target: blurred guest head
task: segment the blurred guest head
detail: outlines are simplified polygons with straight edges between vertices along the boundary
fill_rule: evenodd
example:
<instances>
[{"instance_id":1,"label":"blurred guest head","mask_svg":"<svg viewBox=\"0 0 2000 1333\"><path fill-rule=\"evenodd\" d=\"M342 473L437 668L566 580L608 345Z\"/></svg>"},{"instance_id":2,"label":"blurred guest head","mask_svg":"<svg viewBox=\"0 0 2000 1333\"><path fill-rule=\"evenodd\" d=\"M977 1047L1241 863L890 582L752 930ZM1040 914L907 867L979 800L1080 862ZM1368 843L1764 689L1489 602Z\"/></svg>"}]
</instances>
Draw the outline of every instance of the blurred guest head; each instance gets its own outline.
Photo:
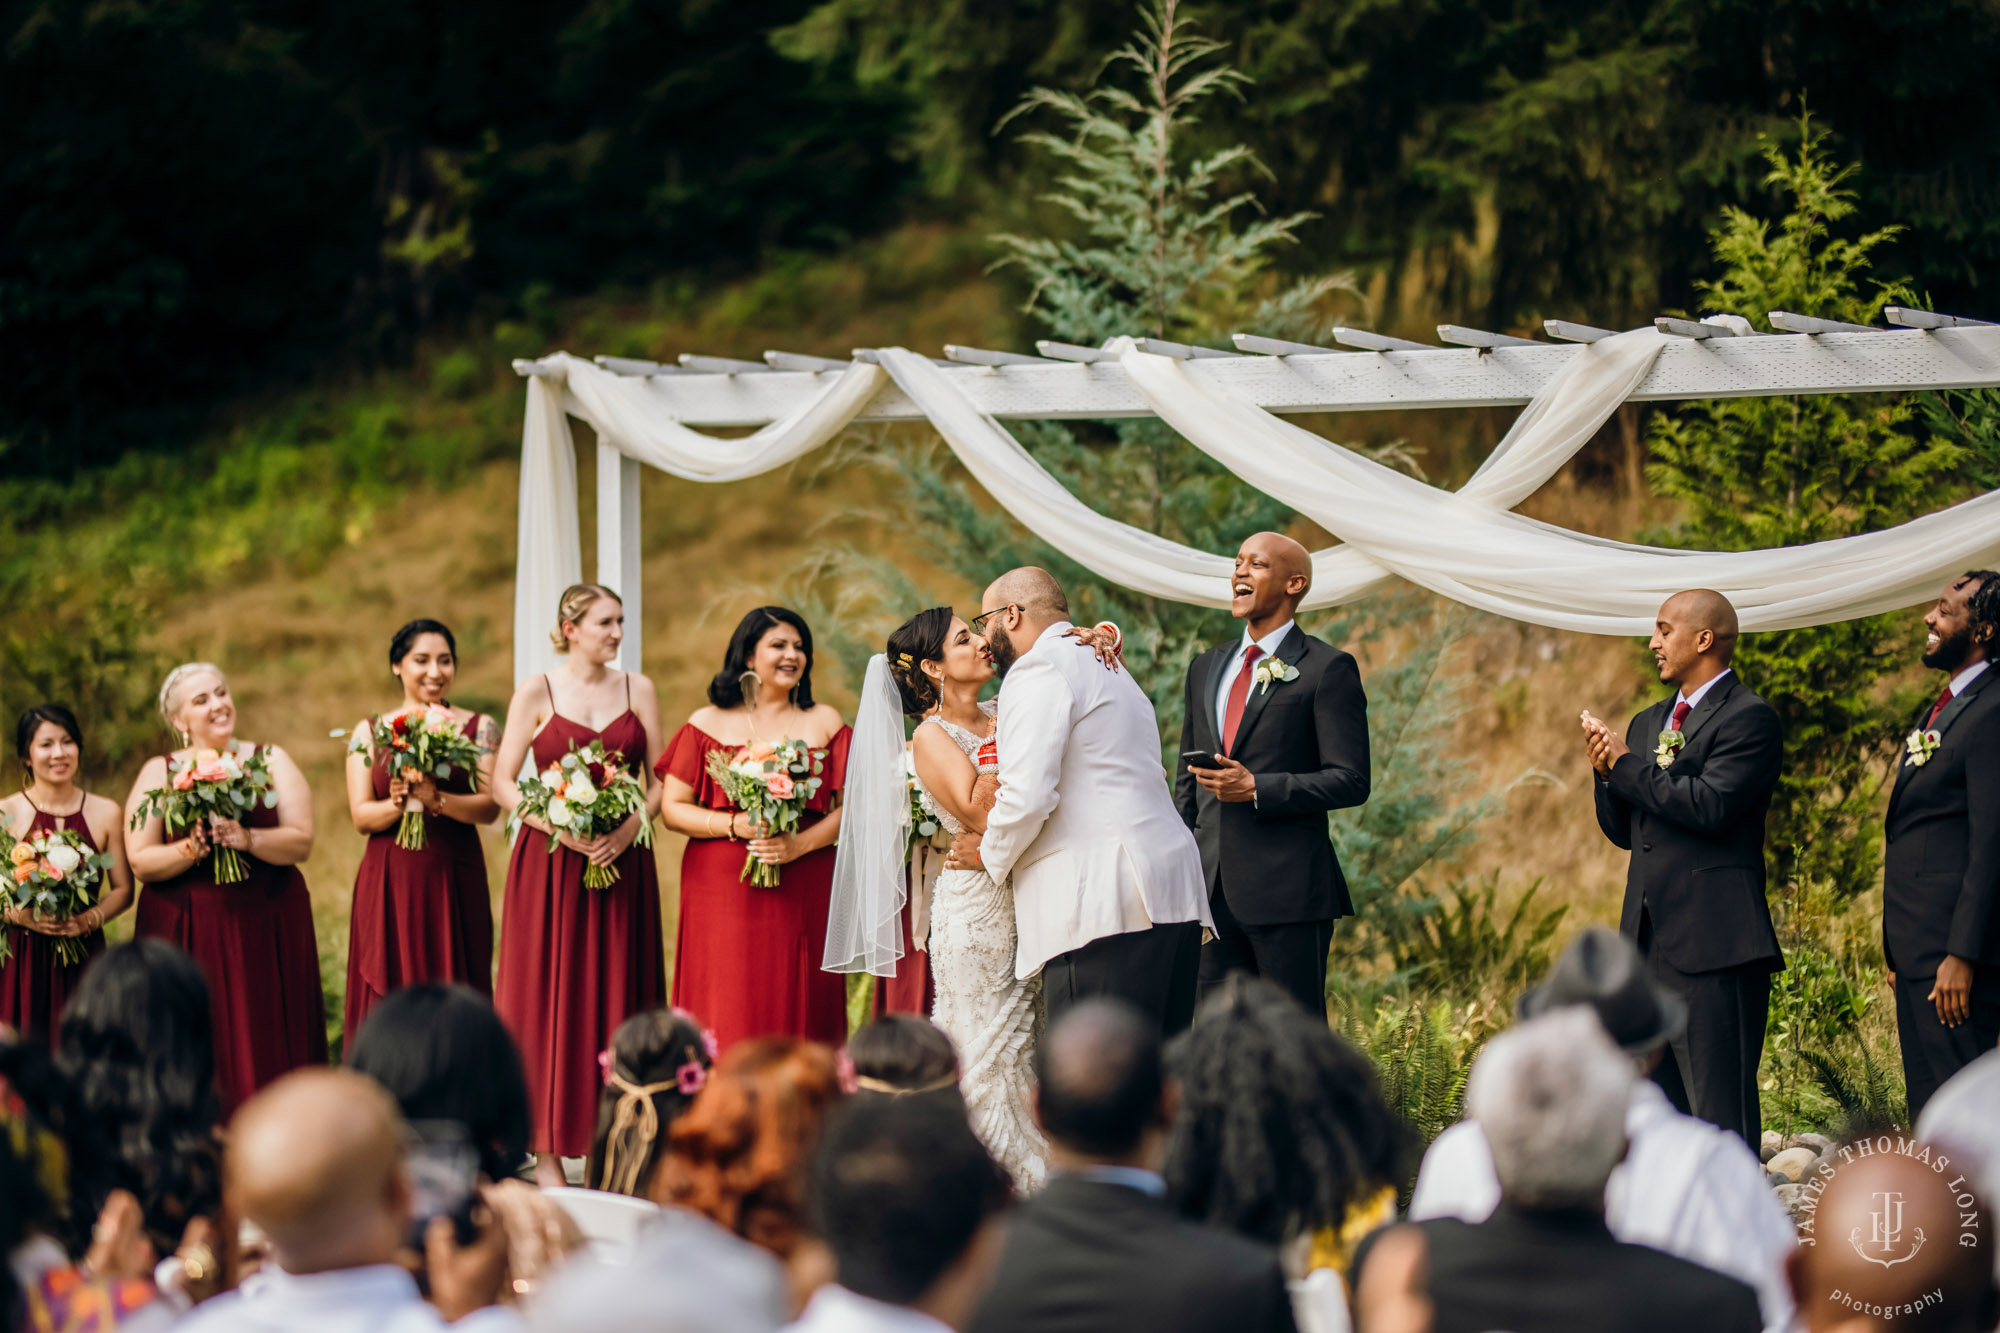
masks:
<instances>
[{"instance_id":1,"label":"blurred guest head","mask_svg":"<svg viewBox=\"0 0 2000 1333\"><path fill-rule=\"evenodd\" d=\"M1381 1097L1373 1064L1285 991L1268 980L1234 974L1168 1049L1168 1065L1182 1094L1164 1169L1172 1199L1186 1216L1280 1245L1300 1234L1339 1226L1351 1209L1371 1202L1402 1177L1403 1130Z\"/></svg>"},{"instance_id":2,"label":"blurred guest head","mask_svg":"<svg viewBox=\"0 0 2000 1333\"><path fill-rule=\"evenodd\" d=\"M1800 1317L1810 1333L1861 1333L1865 1330L1915 1330L1919 1333L1972 1333L1993 1328L2000 1309L1995 1289L1990 1216L1973 1190L1949 1163L1939 1171L1940 1153L1895 1135L1836 1146L1814 1187L1819 1195L1788 1265Z\"/></svg>"},{"instance_id":3,"label":"blurred guest head","mask_svg":"<svg viewBox=\"0 0 2000 1333\"><path fill-rule=\"evenodd\" d=\"M746 679L755 676L750 689L767 688L789 696L795 707L808 710L814 706L811 677L814 650L811 630L802 616L787 607L767 606L750 611L738 624L726 648L724 664L708 686L708 699L719 708L734 708L746 703Z\"/></svg>"},{"instance_id":4,"label":"blurred guest head","mask_svg":"<svg viewBox=\"0 0 2000 1333\"><path fill-rule=\"evenodd\" d=\"M1914 1130L1918 1137L1945 1150L1984 1200L2000 1200L2000 1111L2000 1050L1986 1052L1947 1080L1925 1105ZM1994 1255L1996 1277L2000 1277L2000 1245Z\"/></svg>"},{"instance_id":5,"label":"blurred guest head","mask_svg":"<svg viewBox=\"0 0 2000 1333\"><path fill-rule=\"evenodd\" d=\"M480 1153L482 1170L492 1181L512 1176L525 1161L531 1126L527 1085L518 1049L488 1000L465 986L426 983L391 993L372 1011L346 1055L347 1067L372 1078L390 1092L407 1121L456 1121Z\"/></svg>"},{"instance_id":6,"label":"blurred guest head","mask_svg":"<svg viewBox=\"0 0 2000 1333\"><path fill-rule=\"evenodd\" d=\"M1583 930L1567 947L1541 983L1522 994L1517 1012L1524 1021L1566 1006L1589 1007L1611 1039L1632 1058L1641 1073L1649 1072L1660 1060L1668 1044L1685 1028L1687 1013L1685 1002L1646 976L1640 955L1633 944L1615 931L1597 925Z\"/></svg>"},{"instance_id":7,"label":"blurred guest head","mask_svg":"<svg viewBox=\"0 0 2000 1333\"><path fill-rule=\"evenodd\" d=\"M765 1037L738 1042L717 1062L695 1104L668 1130L668 1147L656 1171L652 1195L657 1202L688 1207L784 1259L797 1248L802 1231L802 1189L805 1158L812 1151L827 1112L841 1096L835 1054L821 1045L786 1037Z\"/></svg>"},{"instance_id":8,"label":"blurred guest head","mask_svg":"<svg viewBox=\"0 0 2000 1333\"><path fill-rule=\"evenodd\" d=\"M1072 1007L1034 1049L1035 1115L1051 1144L1051 1164L1069 1167L1092 1164L1129 1165L1158 1170L1177 1110L1179 1091L1165 1076L1158 1027L1123 1001L1097 998Z\"/></svg>"},{"instance_id":9,"label":"blurred guest head","mask_svg":"<svg viewBox=\"0 0 2000 1333\"><path fill-rule=\"evenodd\" d=\"M599 1061L603 1082L585 1178L589 1188L636 1196L645 1195L665 1139L665 1132L691 1105L707 1081L716 1041L686 1010L663 1008L632 1016L619 1026Z\"/></svg>"},{"instance_id":10,"label":"blurred guest head","mask_svg":"<svg viewBox=\"0 0 2000 1333\"><path fill-rule=\"evenodd\" d=\"M946 1033L919 1015L889 1012L851 1035L845 1049L854 1072L856 1089L859 1093L894 1096L923 1095L954 1104L963 1115L964 1103L959 1087L959 1067L956 1051Z\"/></svg>"},{"instance_id":11,"label":"blurred guest head","mask_svg":"<svg viewBox=\"0 0 2000 1333\"><path fill-rule=\"evenodd\" d=\"M70 1204L73 1219L95 1219L114 1189L129 1190L142 1208L147 1236L161 1256L174 1252L191 1220L219 1212L221 1183L217 1129L221 1113L215 1090L209 989L198 965L185 952L161 940L144 939L109 949L86 969L62 1016L57 1056L77 1100L77 1125L70 1137L88 1139L91 1150L77 1154L81 1172Z\"/></svg>"},{"instance_id":12,"label":"blurred guest head","mask_svg":"<svg viewBox=\"0 0 2000 1333\"><path fill-rule=\"evenodd\" d=\"M1535 1209L1576 1208L1601 1209L1606 1181L1626 1152L1625 1117L1635 1073L1630 1060L1615 1047L1592 1012L1572 1006L1532 1019L1494 1037L1481 1052L1468 1079L1466 1099L1469 1117L1480 1125L1490 1148L1503 1199L1519 1207Z\"/></svg>"},{"instance_id":13,"label":"blurred guest head","mask_svg":"<svg viewBox=\"0 0 2000 1333\"><path fill-rule=\"evenodd\" d=\"M999 1249L996 1220L1011 1198L1010 1182L973 1133L961 1108L922 1098L856 1098L833 1115L812 1160L810 1187L814 1230L832 1249L840 1288L870 1300L917 1309L954 1328L962 1329L991 1280Z\"/></svg>"},{"instance_id":14,"label":"blurred guest head","mask_svg":"<svg viewBox=\"0 0 2000 1333\"><path fill-rule=\"evenodd\" d=\"M412 1220L413 1195L403 1164L402 1122L393 1099L373 1080L345 1070L307 1069L279 1078L244 1104L232 1120L228 1137L227 1194L235 1215L260 1227L269 1241L273 1260L288 1273L302 1274L391 1262L402 1246Z\"/></svg>"}]
</instances>

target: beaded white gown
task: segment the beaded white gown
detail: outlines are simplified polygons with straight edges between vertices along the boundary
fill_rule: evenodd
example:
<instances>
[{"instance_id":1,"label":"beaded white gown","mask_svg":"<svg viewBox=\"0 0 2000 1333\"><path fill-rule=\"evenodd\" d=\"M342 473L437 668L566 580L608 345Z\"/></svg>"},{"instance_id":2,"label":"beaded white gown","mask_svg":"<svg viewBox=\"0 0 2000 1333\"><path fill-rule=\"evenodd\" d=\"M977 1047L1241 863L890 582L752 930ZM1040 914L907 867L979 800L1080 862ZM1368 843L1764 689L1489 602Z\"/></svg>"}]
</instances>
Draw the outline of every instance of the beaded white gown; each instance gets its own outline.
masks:
<instances>
[{"instance_id":1,"label":"beaded white gown","mask_svg":"<svg viewBox=\"0 0 2000 1333\"><path fill-rule=\"evenodd\" d=\"M1031 1053L1040 1032L1042 1013L1039 975L1024 982L1016 978L1016 931L1012 891L980 869L941 871L933 890L928 951L935 993L932 1020L953 1040L961 1061L961 1086L975 1132L1023 1193L1038 1190L1046 1181L1046 1143L1030 1115ZM923 724L940 727L984 775L999 770L993 743L934 715ZM963 826L936 802L919 780L922 803L953 834ZM980 706L991 717L997 707L989 701Z\"/></svg>"}]
</instances>

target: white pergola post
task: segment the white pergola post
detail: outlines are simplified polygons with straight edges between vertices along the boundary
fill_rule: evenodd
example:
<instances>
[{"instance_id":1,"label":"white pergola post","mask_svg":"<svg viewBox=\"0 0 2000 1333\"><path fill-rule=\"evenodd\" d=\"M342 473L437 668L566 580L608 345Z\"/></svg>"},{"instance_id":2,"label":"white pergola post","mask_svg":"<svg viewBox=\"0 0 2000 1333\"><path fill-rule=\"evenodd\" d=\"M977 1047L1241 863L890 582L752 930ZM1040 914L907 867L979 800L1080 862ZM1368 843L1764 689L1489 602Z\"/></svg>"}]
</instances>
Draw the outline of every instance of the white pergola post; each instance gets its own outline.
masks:
<instances>
[{"instance_id":1,"label":"white pergola post","mask_svg":"<svg viewBox=\"0 0 2000 1333\"><path fill-rule=\"evenodd\" d=\"M597 445L597 542L596 581L616 591L623 600L626 619L618 666L629 673L641 671L642 609L643 588L640 513L641 463L601 440Z\"/></svg>"}]
</instances>

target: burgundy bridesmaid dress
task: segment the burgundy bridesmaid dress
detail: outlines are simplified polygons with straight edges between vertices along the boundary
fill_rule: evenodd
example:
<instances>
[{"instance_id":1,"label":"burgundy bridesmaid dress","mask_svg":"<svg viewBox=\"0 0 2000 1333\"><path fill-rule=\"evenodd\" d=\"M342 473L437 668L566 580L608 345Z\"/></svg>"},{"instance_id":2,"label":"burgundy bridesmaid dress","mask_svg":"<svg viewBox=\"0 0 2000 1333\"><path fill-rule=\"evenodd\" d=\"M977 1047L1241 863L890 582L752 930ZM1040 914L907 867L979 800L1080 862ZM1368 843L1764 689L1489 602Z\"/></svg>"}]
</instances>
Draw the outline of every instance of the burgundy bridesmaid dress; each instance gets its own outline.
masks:
<instances>
[{"instance_id":1,"label":"burgundy bridesmaid dress","mask_svg":"<svg viewBox=\"0 0 2000 1333\"><path fill-rule=\"evenodd\" d=\"M55 950L58 938L8 925L3 927L12 952L8 960L0 965L0 1021L27 1036L52 1043L63 1010L85 967L105 948L102 929L80 938L87 954L81 962L66 965L58 960ZM76 832L93 855L100 851L81 812L68 815L53 815L35 808L34 817L19 836L30 837L67 828ZM100 882L99 895L110 890L108 873Z\"/></svg>"},{"instance_id":2,"label":"burgundy bridesmaid dress","mask_svg":"<svg viewBox=\"0 0 2000 1333\"><path fill-rule=\"evenodd\" d=\"M665 1003L665 970L657 871L652 849L633 845L615 864L619 878L605 890L589 890L581 882L588 859L562 846L550 853L547 835L525 826L515 840L505 886L495 1006L521 1049L534 1113L533 1151L568 1156L586 1155L592 1138L600 1076L597 1057L623 1019ZM573 747L600 740L637 774L643 775L646 747L644 727L628 704L627 710L599 732L554 712L532 744L537 770L555 763Z\"/></svg>"},{"instance_id":3,"label":"burgundy bridesmaid dress","mask_svg":"<svg viewBox=\"0 0 2000 1333\"><path fill-rule=\"evenodd\" d=\"M778 887L758 888L741 878L747 845L729 838L691 838L682 860L674 1003L698 1016L725 1048L743 1038L779 1033L839 1046L847 1032L845 975L822 970L836 849L831 844L783 866ZM690 723L683 726L671 741L659 769L691 785L696 803L713 810L734 813L736 808L705 770L709 752L727 747ZM843 783L851 730L844 725L827 746L823 782L801 824L808 827L829 812Z\"/></svg>"},{"instance_id":4,"label":"burgundy bridesmaid dress","mask_svg":"<svg viewBox=\"0 0 2000 1333\"><path fill-rule=\"evenodd\" d=\"M292 1068L327 1063L326 1017L310 897L300 868L265 863L247 852L239 852L248 876L240 883L216 884L212 854L179 876L140 887L135 933L138 937L163 939L189 952L201 967L210 989L218 1092L229 1110ZM242 819L245 828L274 828L280 823L276 808L259 808Z\"/></svg>"},{"instance_id":5,"label":"burgundy bridesmaid dress","mask_svg":"<svg viewBox=\"0 0 2000 1333\"><path fill-rule=\"evenodd\" d=\"M344 1024L345 1041L351 1045L371 1009L393 990L424 982L460 983L490 996L492 992L493 922L486 866L478 828L461 820L425 815L426 846L415 851L398 846L396 825L370 835L356 878L351 914ZM377 755L372 772L374 799L388 798L389 757L386 751ZM472 794L474 774L464 772L440 784L441 792ZM465 734L474 736L480 717L477 713L465 723Z\"/></svg>"}]
</instances>

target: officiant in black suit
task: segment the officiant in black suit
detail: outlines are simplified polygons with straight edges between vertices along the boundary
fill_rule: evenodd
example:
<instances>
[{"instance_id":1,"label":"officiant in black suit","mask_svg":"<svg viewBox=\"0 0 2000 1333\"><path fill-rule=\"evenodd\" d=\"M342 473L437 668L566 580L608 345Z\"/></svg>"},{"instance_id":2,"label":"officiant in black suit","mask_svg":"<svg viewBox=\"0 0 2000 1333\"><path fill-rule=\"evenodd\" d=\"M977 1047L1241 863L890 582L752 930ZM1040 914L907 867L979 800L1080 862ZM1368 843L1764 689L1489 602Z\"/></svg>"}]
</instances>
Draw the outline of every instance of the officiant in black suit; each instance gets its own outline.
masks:
<instances>
[{"instance_id":1,"label":"officiant in black suit","mask_svg":"<svg viewBox=\"0 0 2000 1333\"><path fill-rule=\"evenodd\" d=\"M1884 948L1894 978L1899 1034L1912 1122L1945 1079L2000 1041L2000 685L1994 685L1993 658L2000 653L2000 573L1981 570L1956 579L1924 618L1928 636L1922 664L1947 675L1941 693L1924 704L1903 747L1888 809L1884 882Z\"/></svg>"},{"instance_id":2,"label":"officiant in black suit","mask_svg":"<svg viewBox=\"0 0 2000 1333\"><path fill-rule=\"evenodd\" d=\"M1175 792L1177 807L1199 844L1217 934L1201 953L1200 988L1206 994L1234 970L1262 975L1293 993L1313 1012L1324 1013L1327 958L1334 920L1354 910L1328 829L1328 811L1364 804L1371 788L1365 694L1354 657L1300 630L1294 616L1311 583L1310 553L1280 533L1257 533L1241 543L1232 578L1232 615L1246 624L1241 638L1202 653L1189 667Z\"/></svg>"},{"instance_id":3,"label":"officiant in black suit","mask_svg":"<svg viewBox=\"0 0 2000 1333\"><path fill-rule=\"evenodd\" d=\"M1755 1149L1762 1133L1757 1077L1765 1032L1771 975L1784 967L1765 896L1765 819L1782 764L1782 727L1775 711L1738 678L1730 666L1739 631L1735 609L1719 592L1696 590L1676 594L1662 606L1650 644L1662 682L1676 691L1636 715L1624 739L1586 710L1582 717L1600 827L1613 843L1631 853L1620 930L1636 943L1652 976L1687 1003L1689 1021L1653 1074L1676 1108L1738 1133Z\"/></svg>"}]
</instances>

